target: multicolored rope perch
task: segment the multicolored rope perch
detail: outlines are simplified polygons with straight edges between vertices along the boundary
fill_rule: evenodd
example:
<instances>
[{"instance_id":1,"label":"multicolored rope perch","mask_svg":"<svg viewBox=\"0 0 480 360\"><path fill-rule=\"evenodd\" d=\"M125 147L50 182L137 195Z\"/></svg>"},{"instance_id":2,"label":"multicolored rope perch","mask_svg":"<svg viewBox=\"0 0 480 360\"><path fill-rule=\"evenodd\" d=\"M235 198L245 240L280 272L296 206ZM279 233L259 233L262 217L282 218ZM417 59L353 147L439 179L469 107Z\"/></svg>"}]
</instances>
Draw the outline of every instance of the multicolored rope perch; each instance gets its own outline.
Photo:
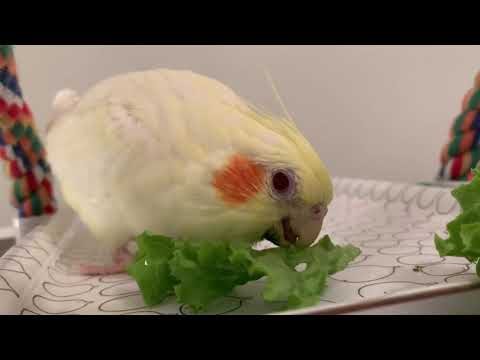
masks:
<instances>
[{"instance_id":1,"label":"multicolored rope perch","mask_svg":"<svg viewBox=\"0 0 480 360\"><path fill-rule=\"evenodd\" d=\"M36 132L31 111L24 99L18 79L15 59L12 45L0 45L0 158L4 161L7 175L13 180L13 186L11 197L11 204L18 209L20 219L49 214L53 214L56 210L55 198L53 193L50 168L46 158L46 153L41 141Z\"/></svg>"},{"instance_id":2,"label":"multicolored rope perch","mask_svg":"<svg viewBox=\"0 0 480 360\"><path fill-rule=\"evenodd\" d=\"M476 77L474 86L465 96L462 103L462 110L461 114L457 116L451 129L449 142L443 148L441 154L441 169L439 175L440 180L455 181L462 181L471 180L473 175L471 170L477 167L480 161L480 72Z\"/></svg>"}]
</instances>

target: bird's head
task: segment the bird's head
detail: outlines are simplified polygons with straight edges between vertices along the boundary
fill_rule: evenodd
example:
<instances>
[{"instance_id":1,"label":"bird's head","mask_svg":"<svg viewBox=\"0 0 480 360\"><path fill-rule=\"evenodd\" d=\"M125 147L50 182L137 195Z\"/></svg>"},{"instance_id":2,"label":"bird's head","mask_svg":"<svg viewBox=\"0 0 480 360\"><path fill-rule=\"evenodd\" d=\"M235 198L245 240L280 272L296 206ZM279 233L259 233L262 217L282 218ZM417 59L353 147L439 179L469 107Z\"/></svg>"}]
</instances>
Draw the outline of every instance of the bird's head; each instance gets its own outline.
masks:
<instances>
[{"instance_id":1,"label":"bird's head","mask_svg":"<svg viewBox=\"0 0 480 360\"><path fill-rule=\"evenodd\" d=\"M264 237L277 245L284 247L294 246L299 247L308 247L318 238L330 203L333 197L333 187L328 171L315 150L294 124L290 121L273 117L256 110L251 109L244 112L251 120L249 127L238 132L240 152L230 157L228 163L216 173L213 184L225 202L267 219L268 223L265 227Z\"/></svg>"}]
</instances>

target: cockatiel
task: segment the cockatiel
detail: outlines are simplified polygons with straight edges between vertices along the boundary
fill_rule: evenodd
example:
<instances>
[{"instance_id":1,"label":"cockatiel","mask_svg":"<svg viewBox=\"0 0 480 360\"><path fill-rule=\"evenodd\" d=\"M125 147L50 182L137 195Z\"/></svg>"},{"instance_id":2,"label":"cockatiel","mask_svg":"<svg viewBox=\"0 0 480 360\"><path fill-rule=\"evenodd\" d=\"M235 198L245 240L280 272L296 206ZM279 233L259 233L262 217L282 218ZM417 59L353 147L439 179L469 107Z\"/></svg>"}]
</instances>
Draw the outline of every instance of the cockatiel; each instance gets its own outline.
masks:
<instances>
[{"instance_id":1,"label":"cockatiel","mask_svg":"<svg viewBox=\"0 0 480 360\"><path fill-rule=\"evenodd\" d=\"M49 159L65 200L91 231L99 245L110 248L116 254L114 266L101 269L85 266L85 273L113 273L123 271L128 263L126 244L144 231L182 239L235 240L255 242L265 238L280 246L308 247L317 239L333 195L332 183L327 170L314 149L291 120L269 115L253 107L220 82L191 72L160 69L117 76L100 83L81 97L69 90L60 92L54 103L54 118L49 126L46 141Z\"/></svg>"}]
</instances>

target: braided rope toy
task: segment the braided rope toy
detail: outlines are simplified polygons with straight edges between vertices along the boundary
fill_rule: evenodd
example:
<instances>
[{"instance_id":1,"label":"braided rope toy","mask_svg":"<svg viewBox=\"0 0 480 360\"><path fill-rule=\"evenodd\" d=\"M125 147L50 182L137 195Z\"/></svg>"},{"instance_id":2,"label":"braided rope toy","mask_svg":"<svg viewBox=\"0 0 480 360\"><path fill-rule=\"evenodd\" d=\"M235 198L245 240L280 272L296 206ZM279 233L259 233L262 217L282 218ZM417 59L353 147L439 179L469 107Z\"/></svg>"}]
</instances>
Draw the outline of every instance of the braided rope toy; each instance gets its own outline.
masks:
<instances>
[{"instance_id":1,"label":"braided rope toy","mask_svg":"<svg viewBox=\"0 0 480 360\"><path fill-rule=\"evenodd\" d=\"M45 215L50 215L56 213L56 205L52 187L52 181L51 170L46 158L46 152L36 131L33 116L24 98L18 80L16 63L12 45L0 45L0 157L4 162L7 175L13 182L13 186L10 199L11 203L18 211L19 218L24 219Z\"/></svg>"},{"instance_id":2,"label":"braided rope toy","mask_svg":"<svg viewBox=\"0 0 480 360\"><path fill-rule=\"evenodd\" d=\"M442 148L441 157L441 167L439 177L441 180L454 181L470 181L473 177L472 169L476 168L480 161L480 72L476 77L474 86L464 97L462 103L462 113L456 117L450 131L450 135L449 142Z\"/></svg>"}]
</instances>

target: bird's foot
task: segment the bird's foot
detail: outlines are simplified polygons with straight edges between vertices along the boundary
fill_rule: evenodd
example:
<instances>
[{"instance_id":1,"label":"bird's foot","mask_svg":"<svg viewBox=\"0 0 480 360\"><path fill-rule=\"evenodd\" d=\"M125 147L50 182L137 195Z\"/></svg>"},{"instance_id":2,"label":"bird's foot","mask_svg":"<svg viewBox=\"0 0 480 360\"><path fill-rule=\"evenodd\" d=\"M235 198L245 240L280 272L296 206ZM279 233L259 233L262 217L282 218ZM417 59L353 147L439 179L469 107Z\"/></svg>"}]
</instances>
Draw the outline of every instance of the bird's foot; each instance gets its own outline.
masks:
<instances>
[{"instance_id":1,"label":"bird's foot","mask_svg":"<svg viewBox=\"0 0 480 360\"><path fill-rule=\"evenodd\" d=\"M127 246L125 246L118 249L113 255L113 265L109 266L87 265L80 265L80 273L84 275L90 275L88 276L97 275L110 275L122 273L126 272L128 267L134 259L134 255L130 252Z\"/></svg>"}]
</instances>

